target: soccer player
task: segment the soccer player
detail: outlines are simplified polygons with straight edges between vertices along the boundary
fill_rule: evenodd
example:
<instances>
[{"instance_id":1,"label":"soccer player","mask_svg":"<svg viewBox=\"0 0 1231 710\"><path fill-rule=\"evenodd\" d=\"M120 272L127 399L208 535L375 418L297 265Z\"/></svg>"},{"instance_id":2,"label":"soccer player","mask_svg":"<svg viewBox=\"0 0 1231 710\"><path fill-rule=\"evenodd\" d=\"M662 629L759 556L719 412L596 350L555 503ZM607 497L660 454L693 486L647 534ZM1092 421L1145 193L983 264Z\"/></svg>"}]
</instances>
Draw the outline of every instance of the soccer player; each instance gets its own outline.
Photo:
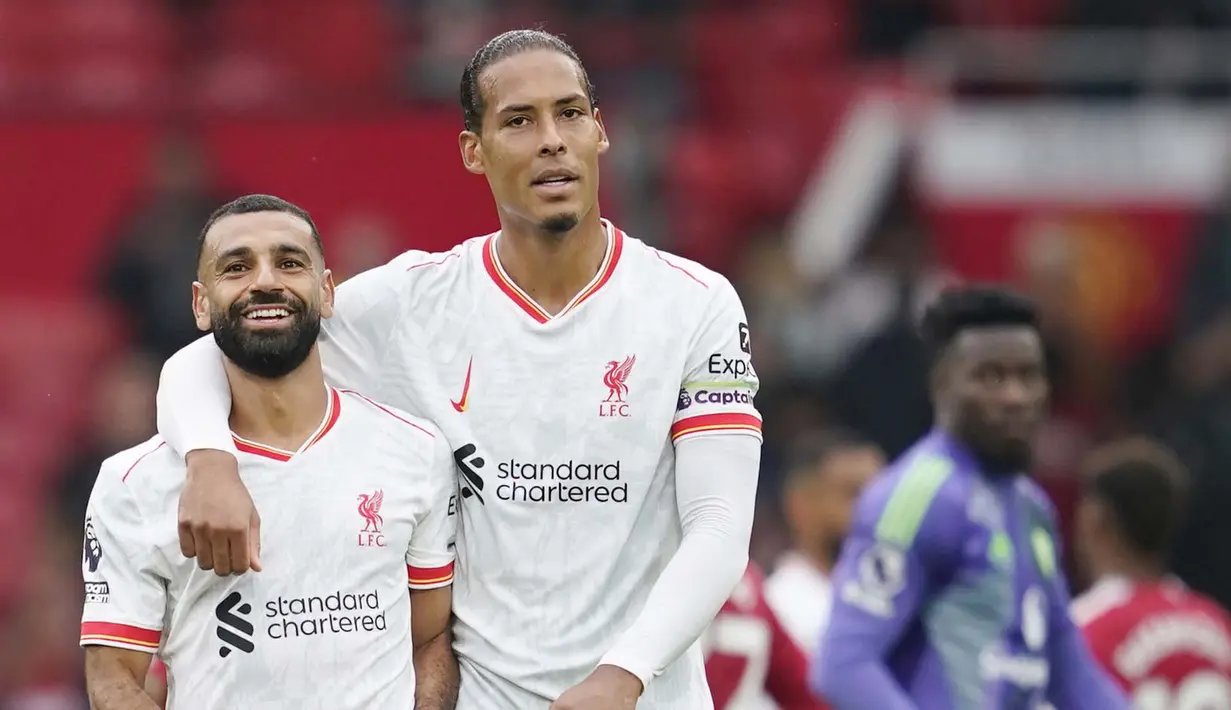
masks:
<instances>
[{"instance_id":1,"label":"soccer player","mask_svg":"<svg viewBox=\"0 0 1231 710\"><path fill-rule=\"evenodd\" d=\"M788 468L783 502L786 521L794 543L793 548L781 557L764 585L765 600L799 647L811 654L826 624L832 590L829 577L838 558L842 543L849 531L855 505L861 492L885 464L883 455L877 447L851 431L831 430L806 435L796 448Z\"/></svg>"},{"instance_id":2,"label":"soccer player","mask_svg":"<svg viewBox=\"0 0 1231 710\"><path fill-rule=\"evenodd\" d=\"M412 251L343 284L322 336L322 359L332 384L358 388L439 424L455 449L462 495L454 634L462 676L458 708L693 710L712 707L698 640L746 568L760 455L761 420L752 402L759 383L750 362L749 332L741 302L727 279L695 264L655 250L601 219L597 203L600 157L610 145L586 72L571 47L551 34L526 30L499 35L479 50L462 76L463 128L459 142L463 165L488 180L502 229L438 255ZM234 448L224 423L229 399L218 350L206 339L175 355L164 368L160 396L160 429L173 450L188 455L188 483L181 501L181 545L202 566L220 573L246 570L252 561L252 505L235 471Z\"/></svg>"},{"instance_id":3,"label":"soccer player","mask_svg":"<svg viewBox=\"0 0 1231 710\"><path fill-rule=\"evenodd\" d=\"M813 689L839 710L1033 710L1048 701L1058 710L1126 710L1126 699L1097 665L1068 614L1069 597L1057 555L1056 522L1051 503L1028 476L1034 436L1045 411L1049 387L1033 303L996 289L968 288L944 293L925 315L923 334L934 355L930 386L935 407L936 429L907 451L867 488L857 507L854 525L834 574L834 608L812 668Z\"/></svg>"},{"instance_id":4,"label":"soccer player","mask_svg":"<svg viewBox=\"0 0 1231 710\"><path fill-rule=\"evenodd\" d=\"M240 458L239 473L265 511L268 572L236 578L202 573L178 551L173 510L184 484L184 460L158 437L104 461L87 509L83 563L86 596L81 631L89 696L95 710L152 710L160 705L143 688L155 651L168 668L169 708L278 707L356 709L452 708L458 673L449 642L456 484L451 451L442 433L430 424L375 403L358 394L326 387L316 343L322 317L331 315L335 292L314 224L303 209L269 196L247 196L219 208L204 227L192 306L198 327L211 331L220 350L231 402L224 420Z\"/></svg>"},{"instance_id":5,"label":"soccer player","mask_svg":"<svg viewBox=\"0 0 1231 710\"><path fill-rule=\"evenodd\" d=\"M750 563L744 576L702 638L702 645L706 653L706 670L716 710L821 710L825 707L812 695L807 686L807 661L803 652L790 637L766 602L763 593L763 574L755 563Z\"/></svg>"},{"instance_id":6,"label":"soccer player","mask_svg":"<svg viewBox=\"0 0 1231 710\"><path fill-rule=\"evenodd\" d=\"M1166 556L1181 520L1187 489L1187 471L1174 455L1159 444L1136 437L1098 450L1090 456L1083 472L1084 489L1077 516L1077 554L1096 581L1092 588L1072 603L1073 617L1083 630L1092 652L1123 688L1132 694L1137 710L1231 710L1231 619L1218 605L1166 575Z\"/></svg>"}]
</instances>

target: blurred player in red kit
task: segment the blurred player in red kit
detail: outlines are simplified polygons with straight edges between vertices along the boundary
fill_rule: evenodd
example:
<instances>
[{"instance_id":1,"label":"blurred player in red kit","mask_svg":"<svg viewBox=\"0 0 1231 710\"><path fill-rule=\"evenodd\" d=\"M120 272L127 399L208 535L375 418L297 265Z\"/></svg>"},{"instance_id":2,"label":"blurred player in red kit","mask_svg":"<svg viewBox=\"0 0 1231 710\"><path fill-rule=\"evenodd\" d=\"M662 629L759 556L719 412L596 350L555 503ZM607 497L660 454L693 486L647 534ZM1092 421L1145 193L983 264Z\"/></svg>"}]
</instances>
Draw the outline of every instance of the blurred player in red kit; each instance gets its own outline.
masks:
<instances>
[{"instance_id":1,"label":"blurred player in red kit","mask_svg":"<svg viewBox=\"0 0 1231 710\"><path fill-rule=\"evenodd\" d=\"M1077 552L1095 581L1091 589L1072 604L1072 615L1085 634L1092 651L1109 673L1132 695L1137 710L1231 710L1231 619L1219 606L1166 574L1166 555L1182 518L1188 473L1173 453L1153 441L1135 437L1092 453L1083 472L1084 491L1077 515Z\"/></svg>"},{"instance_id":2,"label":"blurred player in red kit","mask_svg":"<svg viewBox=\"0 0 1231 710\"><path fill-rule=\"evenodd\" d=\"M782 710L822 710L828 707L810 695L806 682L807 662L804 653L791 639L765 601L763 594L763 575L755 564L750 564L743 577L703 637L702 643L706 656L706 671L716 710L765 710L776 707Z\"/></svg>"}]
</instances>

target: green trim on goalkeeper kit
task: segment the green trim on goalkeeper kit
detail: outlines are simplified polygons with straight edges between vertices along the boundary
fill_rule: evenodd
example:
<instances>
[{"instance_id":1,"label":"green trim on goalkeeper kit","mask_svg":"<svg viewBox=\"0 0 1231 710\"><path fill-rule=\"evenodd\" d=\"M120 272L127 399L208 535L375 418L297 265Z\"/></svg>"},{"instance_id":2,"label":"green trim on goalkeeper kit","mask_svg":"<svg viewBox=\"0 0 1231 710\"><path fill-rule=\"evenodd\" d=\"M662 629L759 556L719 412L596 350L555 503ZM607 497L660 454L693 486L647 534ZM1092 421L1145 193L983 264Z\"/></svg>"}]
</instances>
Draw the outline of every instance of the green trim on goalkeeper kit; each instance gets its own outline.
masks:
<instances>
[{"instance_id":1,"label":"green trim on goalkeeper kit","mask_svg":"<svg viewBox=\"0 0 1231 710\"><path fill-rule=\"evenodd\" d=\"M1057 555L1052 535L1042 528L1036 527L1031 531L1031 542L1039 572L1044 578L1049 579L1055 575L1057 570Z\"/></svg>"},{"instance_id":2,"label":"green trim on goalkeeper kit","mask_svg":"<svg viewBox=\"0 0 1231 710\"><path fill-rule=\"evenodd\" d=\"M881 541L905 548L911 547L933 500L954 469L952 460L936 455L925 455L912 463L896 484L893 492L882 512L876 526L876 537Z\"/></svg>"},{"instance_id":3,"label":"green trim on goalkeeper kit","mask_svg":"<svg viewBox=\"0 0 1231 710\"><path fill-rule=\"evenodd\" d=\"M726 389L747 388L751 385L746 381L727 381L693 381L683 386L685 390L691 390L707 388L716 389Z\"/></svg>"}]
</instances>

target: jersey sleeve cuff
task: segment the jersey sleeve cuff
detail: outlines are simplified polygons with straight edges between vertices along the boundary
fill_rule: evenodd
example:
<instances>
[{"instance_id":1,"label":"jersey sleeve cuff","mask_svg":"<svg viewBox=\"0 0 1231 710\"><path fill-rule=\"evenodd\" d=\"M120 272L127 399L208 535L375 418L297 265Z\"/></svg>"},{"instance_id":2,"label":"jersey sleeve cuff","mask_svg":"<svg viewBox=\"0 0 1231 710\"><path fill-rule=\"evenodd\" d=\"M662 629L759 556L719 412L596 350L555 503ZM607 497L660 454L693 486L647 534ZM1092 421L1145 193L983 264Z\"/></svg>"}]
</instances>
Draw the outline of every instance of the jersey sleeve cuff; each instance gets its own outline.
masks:
<instances>
[{"instance_id":1,"label":"jersey sleeve cuff","mask_svg":"<svg viewBox=\"0 0 1231 710\"><path fill-rule=\"evenodd\" d=\"M454 575L454 562L449 562L444 565L433 567L426 567L407 564L408 585L410 589L419 590L428 590L447 586L452 583Z\"/></svg>"},{"instance_id":2,"label":"jersey sleeve cuff","mask_svg":"<svg viewBox=\"0 0 1231 710\"><path fill-rule=\"evenodd\" d=\"M161 631L126 624L100 621L83 621L81 625L80 646L106 646L151 653L155 653L159 648L162 635Z\"/></svg>"},{"instance_id":3,"label":"jersey sleeve cuff","mask_svg":"<svg viewBox=\"0 0 1231 710\"><path fill-rule=\"evenodd\" d=\"M648 683L655 675L652 669L645 668L644 664L633 662L632 659L622 657L620 653L613 651L601 658L598 665L610 665L624 670L635 676L641 682L643 691L647 687Z\"/></svg>"},{"instance_id":4,"label":"jersey sleeve cuff","mask_svg":"<svg viewBox=\"0 0 1231 710\"><path fill-rule=\"evenodd\" d=\"M710 434L739 433L751 435L758 439L762 438L762 423L760 418L752 414L742 413L713 413L679 419L671 426L671 438L674 443L684 438Z\"/></svg>"}]
</instances>

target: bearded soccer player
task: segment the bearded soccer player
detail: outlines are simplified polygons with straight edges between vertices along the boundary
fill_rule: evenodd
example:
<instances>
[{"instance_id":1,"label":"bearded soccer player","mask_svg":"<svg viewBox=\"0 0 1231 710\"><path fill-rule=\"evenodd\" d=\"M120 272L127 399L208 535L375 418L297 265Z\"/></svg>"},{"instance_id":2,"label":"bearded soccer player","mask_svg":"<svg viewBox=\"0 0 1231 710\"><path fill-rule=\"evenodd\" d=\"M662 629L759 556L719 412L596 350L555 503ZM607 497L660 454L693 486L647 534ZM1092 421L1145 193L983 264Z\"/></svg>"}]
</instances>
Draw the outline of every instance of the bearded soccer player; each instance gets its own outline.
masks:
<instances>
[{"instance_id":1,"label":"bearded soccer player","mask_svg":"<svg viewBox=\"0 0 1231 710\"><path fill-rule=\"evenodd\" d=\"M1069 598L1057 554L1055 513L1041 489L1028 478L1034 436L1045 411L1049 388L1035 307L1023 298L996 289L971 288L946 292L926 313L923 331L935 357L930 382L937 428L895 461L860 497L853 526L833 578L834 606L812 668L813 689L839 710L1034 710L1049 701L1057 710L1128 710L1127 702L1093 658L1068 614Z\"/></svg>"},{"instance_id":2,"label":"bearded soccer player","mask_svg":"<svg viewBox=\"0 0 1231 710\"><path fill-rule=\"evenodd\" d=\"M826 707L814 697L807 687L807 661L804 653L787 632L767 603L763 592L764 576L753 562L702 638L702 645L706 653L706 668L716 710L822 710Z\"/></svg>"},{"instance_id":3,"label":"bearded soccer player","mask_svg":"<svg viewBox=\"0 0 1231 710\"><path fill-rule=\"evenodd\" d=\"M1137 710L1186 710L1231 708L1231 619L1217 604L1166 575L1166 557L1179 526L1188 486L1186 470L1174 454L1155 442L1137 438L1113 444L1091 454L1083 474L1084 490L1077 517L1077 552L1096 583L1072 604L1073 618L1081 626L1093 653L1124 689L1131 693Z\"/></svg>"},{"instance_id":4,"label":"bearded soccer player","mask_svg":"<svg viewBox=\"0 0 1231 710\"><path fill-rule=\"evenodd\" d=\"M104 461L88 506L83 561L86 596L81 634L91 706L97 710L151 710L161 706L143 687L155 651L168 668L169 708L279 707L349 709L453 708L458 674L449 641L456 483L451 452L442 433L433 426L350 392L326 387L316 343L321 320L333 311L334 290L314 224L304 210L272 196L247 196L216 210L202 232L198 282L193 285L193 310L199 328L211 331L221 352L230 401L224 422L239 456L239 473L266 514L266 573L234 578L202 573L177 550L174 510L184 484L184 460L158 437Z\"/></svg>"},{"instance_id":5,"label":"bearded soccer player","mask_svg":"<svg viewBox=\"0 0 1231 710\"><path fill-rule=\"evenodd\" d=\"M544 31L514 31L495 38L479 50L462 76L463 129L459 142L463 166L488 180L502 229L438 255L411 251L340 286L334 316L323 325L322 358L331 383L361 389L439 424L452 444L460 475L459 572L455 588L455 646L462 674L459 709L711 709L701 650L695 643L745 571L759 464L761 421L752 403L757 388L743 306L727 279L694 263L655 250L601 219L597 203L599 160L610 144L585 70L569 45ZM235 472L234 448L224 426L228 395L218 349L205 340L176 355L164 368L159 402L161 431L175 451L188 453L188 484L181 501L181 549L218 574L246 570L253 561L252 505Z\"/></svg>"}]
</instances>

